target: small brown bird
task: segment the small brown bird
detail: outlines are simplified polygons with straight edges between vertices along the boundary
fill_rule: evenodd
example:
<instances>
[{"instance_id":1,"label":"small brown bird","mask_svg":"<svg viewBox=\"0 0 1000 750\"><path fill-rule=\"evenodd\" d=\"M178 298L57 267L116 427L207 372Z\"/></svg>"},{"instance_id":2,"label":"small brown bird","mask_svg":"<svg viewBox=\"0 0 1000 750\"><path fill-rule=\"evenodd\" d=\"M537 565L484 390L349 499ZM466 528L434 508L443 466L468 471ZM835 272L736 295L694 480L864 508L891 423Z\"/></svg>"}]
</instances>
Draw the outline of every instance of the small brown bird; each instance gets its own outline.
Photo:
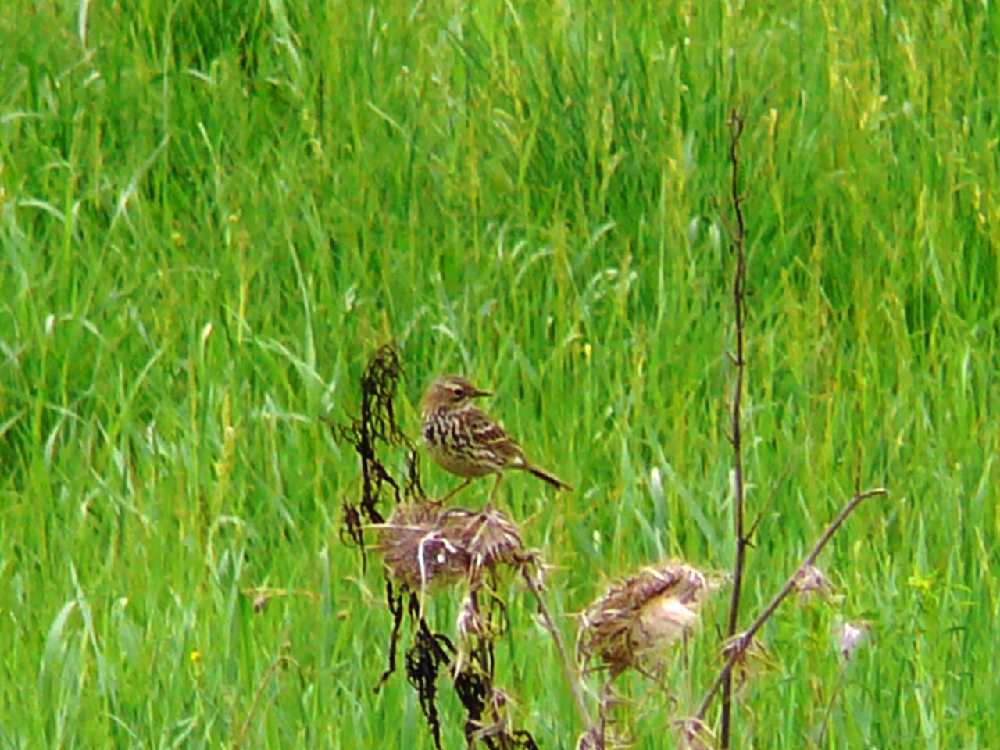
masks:
<instances>
[{"instance_id":1,"label":"small brown bird","mask_svg":"<svg viewBox=\"0 0 1000 750\"><path fill-rule=\"evenodd\" d=\"M466 480L441 500L446 500L469 484L474 479L496 473L497 479L490 496L491 503L505 471L511 469L526 471L559 489L572 490L570 485L543 469L529 462L519 445L495 422L475 406L474 399L492 395L477 388L464 377L451 375L439 378L432 383L425 393L422 405L422 438L433 460L447 471Z\"/></svg>"}]
</instances>

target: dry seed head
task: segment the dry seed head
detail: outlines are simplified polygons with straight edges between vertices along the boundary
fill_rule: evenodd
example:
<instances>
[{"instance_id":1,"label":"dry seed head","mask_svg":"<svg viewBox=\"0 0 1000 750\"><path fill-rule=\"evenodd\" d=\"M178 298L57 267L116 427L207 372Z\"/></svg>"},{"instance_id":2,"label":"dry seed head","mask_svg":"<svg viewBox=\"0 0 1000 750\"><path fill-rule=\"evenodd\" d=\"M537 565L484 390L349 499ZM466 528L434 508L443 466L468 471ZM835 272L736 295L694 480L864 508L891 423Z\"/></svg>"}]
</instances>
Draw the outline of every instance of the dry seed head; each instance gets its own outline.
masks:
<instances>
[{"instance_id":1,"label":"dry seed head","mask_svg":"<svg viewBox=\"0 0 1000 750\"><path fill-rule=\"evenodd\" d=\"M579 737L575 750L605 750L604 738L598 728L592 728Z\"/></svg>"},{"instance_id":2,"label":"dry seed head","mask_svg":"<svg viewBox=\"0 0 1000 750\"><path fill-rule=\"evenodd\" d=\"M854 622L844 622L836 628L835 632L841 657L846 661L850 660L864 643L871 630L871 624L865 621Z\"/></svg>"},{"instance_id":3,"label":"dry seed head","mask_svg":"<svg viewBox=\"0 0 1000 750\"><path fill-rule=\"evenodd\" d=\"M662 660L664 648L682 638L697 622L696 606L718 587L719 583L692 567L681 563L671 563L662 566L646 568L635 575L612 585L603 596L591 605L581 616L578 652L585 669L594 655L615 674L634 667L657 666Z\"/></svg>"},{"instance_id":4,"label":"dry seed head","mask_svg":"<svg viewBox=\"0 0 1000 750\"><path fill-rule=\"evenodd\" d=\"M692 717L683 719L675 720L672 724L677 742L677 747L686 750L713 750L717 747L716 738L705 722L697 718Z\"/></svg>"},{"instance_id":5,"label":"dry seed head","mask_svg":"<svg viewBox=\"0 0 1000 750\"><path fill-rule=\"evenodd\" d=\"M433 583L444 584L462 579L468 571L470 559L437 527L441 509L430 503L418 502L398 506L385 524L378 526L378 543L375 549L381 553L390 578L415 591L422 590Z\"/></svg>"},{"instance_id":6,"label":"dry seed head","mask_svg":"<svg viewBox=\"0 0 1000 750\"><path fill-rule=\"evenodd\" d=\"M501 565L515 565L524 561L526 556L519 528L506 514L496 508L488 508L482 511L452 510L442 514L442 527L447 529L450 536L458 546L467 551L472 563L472 573L476 574L482 569L493 569Z\"/></svg>"},{"instance_id":7,"label":"dry seed head","mask_svg":"<svg viewBox=\"0 0 1000 750\"><path fill-rule=\"evenodd\" d=\"M695 611L672 596L666 595L652 600L643 609L640 614L640 629L652 644L660 644L665 645L681 639L686 632L695 625L698 616Z\"/></svg>"},{"instance_id":8,"label":"dry seed head","mask_svg":"<svg viewBox=\"0 0 1000 750\"><path fill-rule=\"evenodd\" d=\"M380 553L391 578L415 591L425 589L432 584L447 584L462 580L475 580L483 569L494 569L499 566L521 564L527 557L517 525L501 511L493 509L477 512L460 509L443 510L437 505L426 501L398 506L386 523L378 526L378 543L376 548Z\"/></svg>"},{"instance_id":9,"label":"dry seed head","mask_svg":"<svg viewBox=\"0 0 1000 750\"><path fill-rule=\"evenodd\" d=\"M459 611L456 624L456 633L459 640L463 641L471 637L481 637L487 633L488 629L481 617L476 604L472 596L466 596Z\"/></svg>"},{"instance_id":10,"label":"dry seed head","mask_svg":"<svg viewBox=\"0 0 1000 750\"><path fill-rule=\"evenodd\" d=\"M740 633L733 636L724 643L722 649L722 656L727 661L733 658L733 667L732 672L736 686L736 692L742 692L757 678L763 673L773 668L774 664L766 647L759 641L755 639L748 639L744 633Z\"/></svg>"},{"instance_id":11,"label":"dry seed head","mask_svg":"<svg viewBox=\"0 0 1000 750\"><path fill-rule=\"evenodd\" d=\"M808 565L797 572L795 576L795 587L798 592L798 600L800 605L806 604L813 594L819 594L825 601L832 591L832 585L822 571L812 565Z\"/></svg>"},{"instance_id":12,"label":"dry seed head","mask_svg":"<svg viewBox=\"0 0 1000 750\"><path fill-rule=\"evenodd\" d=\"M634 742L627 738L623 738L606 726L597 726L590 729L578 738L575 750L625 750L634 746Z\"/></svg>"}]
</instances>

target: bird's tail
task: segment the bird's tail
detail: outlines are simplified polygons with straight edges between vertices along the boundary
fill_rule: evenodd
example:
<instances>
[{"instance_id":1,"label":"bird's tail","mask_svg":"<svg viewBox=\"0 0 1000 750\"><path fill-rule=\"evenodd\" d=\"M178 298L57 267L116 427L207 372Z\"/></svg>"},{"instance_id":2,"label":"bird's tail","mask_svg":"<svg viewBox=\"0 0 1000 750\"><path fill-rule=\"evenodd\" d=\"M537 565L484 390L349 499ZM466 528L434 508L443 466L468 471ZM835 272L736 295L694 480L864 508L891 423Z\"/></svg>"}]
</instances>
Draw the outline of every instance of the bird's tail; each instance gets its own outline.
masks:
<instances>
[{"instance_id":1,"label":"bird's tail","mask_svg":"<svg viewBox=\"0 0 1000 750\"><path fill-rule=\"evenodd\" d=\"M573 490L572 486L550 473L539 467L530 464L524 467L529 473L558 489L569 491Z\"/></svg>"}]
</instances>

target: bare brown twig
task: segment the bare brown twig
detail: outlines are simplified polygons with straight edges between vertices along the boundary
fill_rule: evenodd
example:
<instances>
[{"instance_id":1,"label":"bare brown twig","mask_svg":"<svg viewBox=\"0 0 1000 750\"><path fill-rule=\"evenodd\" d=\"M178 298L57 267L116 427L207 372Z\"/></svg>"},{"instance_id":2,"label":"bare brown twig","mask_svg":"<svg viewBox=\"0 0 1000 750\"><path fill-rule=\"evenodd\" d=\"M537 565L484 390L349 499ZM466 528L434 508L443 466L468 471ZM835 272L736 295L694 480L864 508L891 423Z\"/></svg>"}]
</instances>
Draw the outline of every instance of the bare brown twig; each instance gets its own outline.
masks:
<instances>
[{"instance_id":1,"label":"bare brown twig","mask_svg":"<svg viewBox=\"0 0 1000 750\"><path fill-rule=\"evenodd\" d=\"M313 591L300 589L290 589L262 586L244 588L241 593L252 599L253 612L260 613L266 609L271 599L278 598L303 597L317 602L320 598L319 594Z\"/></svg>"},{"instance_id":2,"label":"bare brown twig","mask_svg":"<svg viewBox=\"0 0 1000 750\"><path fill-rule=\"evenodd\" d=\"M732 355L736 372L732 398L730 436L734 456L733 475L734 529L735 551L727 633L731 638L737 631L746 553L750 540L745 528L745 486L743 470L742 412L745 370L746 281L745 222L742 209L743 197L740 192L739 145L744 128L744 118L734 109L729 118L730 137L729 156L731 168L730 198L734 214L735 225L726 225L735 259L732 293L735 319L735 351ZM723 690L720 747L724 750L730 747L732 679L730 669L725 675L722 685Z\"/></svg>"},{"instance_id":3,"label":"bare brown twig","mask_svg":"<svg viewBox=\"0 0 1000 750\"><path fill-rule=\"evenodd\" d=\"M529 589L536 599L539 615L543 625L549 632L555 644L564 672L565 677L571 689L573 695L575 706L582 721L589 731L594 727L584 699L579 674L570 659L560 632L545 602L541 585L529 567L525 566L523 570L523 575Z\"/></svg>"},{"instance_id":4,"label":"bare brown twig","mask_svg":"<svg viewBox=\"0 0 1000 750\"><path fill-rule=\"evenodd\" d=\"M703 720L709 706L717 693L731 678L733 668L752 643L754 637L785 599L795 588L798 577L805 568L813 565L826 545L857 507L866 499L887 494L887 489L880 487L857 492L831 523L810 552L780 590L745 632L735 637L734 645L726 662L716 679L706 694L696 714L697 720Z\"/></svg>"},{"instance_id":5,"label":"bare brown twig","mask_svg":"<svg viewBox=\"0 0 1000 750\"><path fill-rule=\"evenodd\" d=\"M266 686L279 667L289 662L296 663L294 659L282 651L288 647L288 631L286 630L281 639L278 652L258 686L248 713L237 734L230 746L230 750L238 750L247 739L252 721L257 711Z\"/></svg>"}]
</instances>

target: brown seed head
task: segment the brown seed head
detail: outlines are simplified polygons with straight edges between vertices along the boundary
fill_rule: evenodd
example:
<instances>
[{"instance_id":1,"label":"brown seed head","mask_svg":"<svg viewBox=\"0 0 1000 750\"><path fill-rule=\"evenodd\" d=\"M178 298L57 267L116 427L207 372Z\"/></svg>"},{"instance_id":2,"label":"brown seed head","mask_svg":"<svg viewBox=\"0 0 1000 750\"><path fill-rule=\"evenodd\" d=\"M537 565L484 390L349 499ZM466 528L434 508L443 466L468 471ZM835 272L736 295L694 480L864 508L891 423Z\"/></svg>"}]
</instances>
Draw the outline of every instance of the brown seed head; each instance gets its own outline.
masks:
<instances>
[{"instance_id":1,"label":"brown seed head","mask_svg":"<svg viewBox=\"0 0 1000 750\"><path fill-rule=\"evenodd\" d=\"M465 581L477 581L484 571L494 570L502 566L520 566L527 558L519 528L506 514L496 508L475 512L462 509L442 509L438 504L416 503L398 506L388 521L378 527L379 541L377 548L392 579L414 591L421 591L430 586Z\"/></svg>"},{"instance_id":2,"label":"brown seed head","mask_svg":"<svg viewBox=\"0 0 1000 750\"><path fill-rule=\"evenodd\" d=\"M635 575L611 585L604 595L592 604L581 616L578 650L584 669L588 672L591 659L595 656L616 675L631 668L656 668L662 660L666 647L682 638L696 623L698 605L721 584L716 576L707 576L696 569L683 563L668 563L660 566L645 568Z\"/></svg>"},{"instance_id":3,"label":"brown seed head","mask_svg":"<svg viewBox=\"0 0 1000 750\"><path fill-rule=\"evenodd\" d=\"M825 600L829 600L833 590L833 586L822 571L810 564L796 572L794 580L795 587L799 594L798 600L800 605L805 605L813 594L817 594Z\"/></svg>"},{"instance_id":4,"label":"brown seed head","mask_svg":"<svg viewBox=\"0 0 1000 750\"><path fill-rule=\"evenodd\" d=\"M385 524L378 528L379 538L376 550L382 554L384 563L392 579L413 591L420 591L429 585L453 582L467 576L472 561L467 551L455 546L447 533L443 533L439 525L440 509L432 503L417 502L398 506Z\"/></svg>"},{"instance_id":5,"label":"brown seed head","mask_svg":"<svg viewBox=\"0 0 1000 750\"><path fill-rule=\"evenodd\" d=\"M871 631L872 624L864 621L857 622L842 622L835 631L841 655L845 661L850 661L864 643Z\"/></svg>"}]
</instances>

